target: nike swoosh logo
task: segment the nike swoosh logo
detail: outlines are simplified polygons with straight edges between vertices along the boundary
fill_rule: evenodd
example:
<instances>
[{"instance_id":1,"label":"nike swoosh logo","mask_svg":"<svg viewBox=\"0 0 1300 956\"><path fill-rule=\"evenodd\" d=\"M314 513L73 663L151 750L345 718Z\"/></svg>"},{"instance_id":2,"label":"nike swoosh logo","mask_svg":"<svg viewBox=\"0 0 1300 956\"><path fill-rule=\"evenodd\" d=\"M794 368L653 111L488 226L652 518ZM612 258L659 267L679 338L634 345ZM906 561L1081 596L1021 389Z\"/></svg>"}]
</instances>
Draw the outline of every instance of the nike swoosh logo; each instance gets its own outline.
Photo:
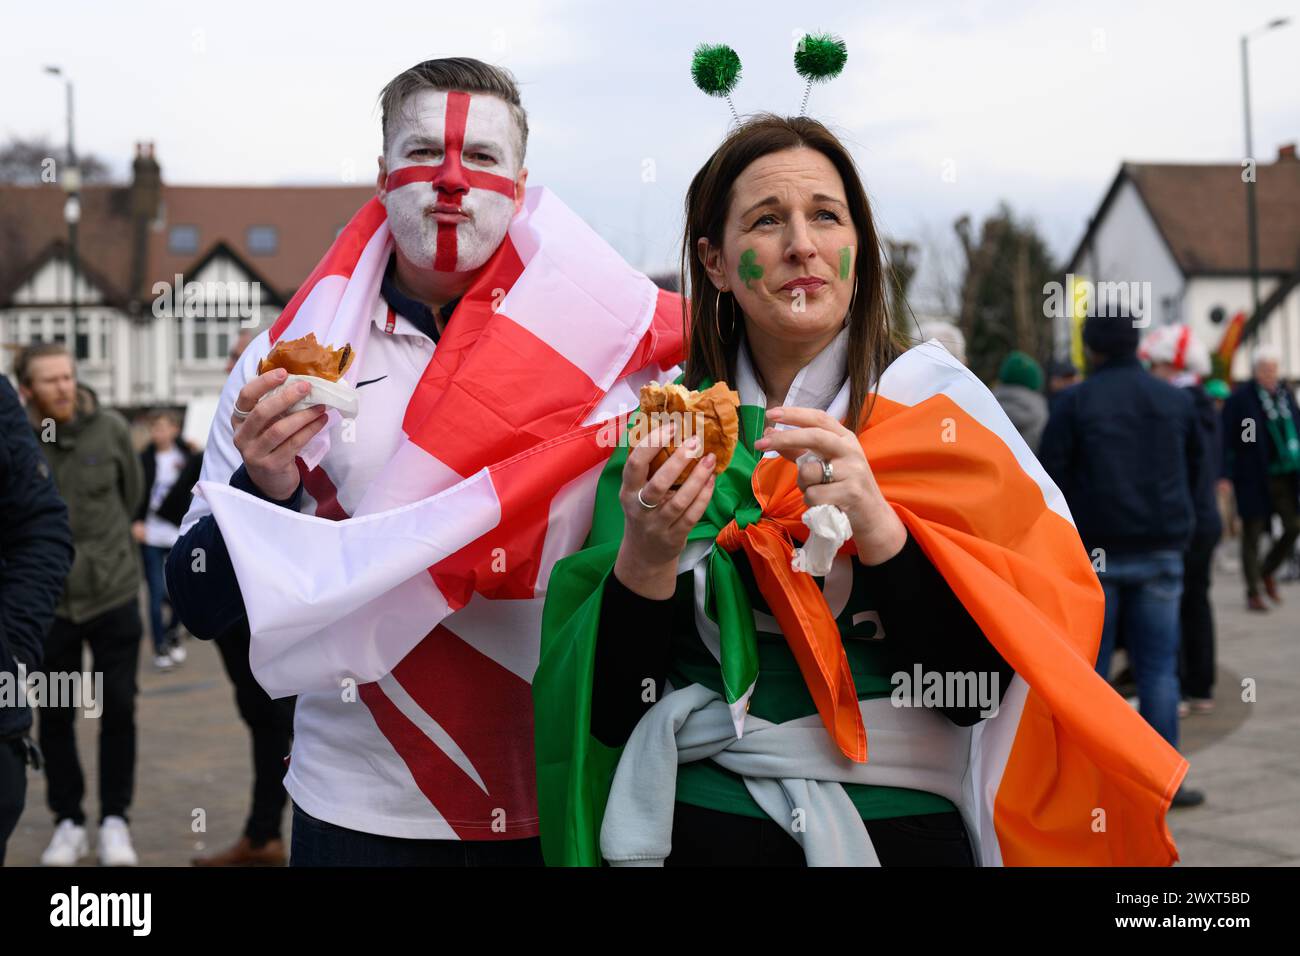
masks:
<instances>
[{"instance_id":1,"label":"nike swoosh logo","mask_svg":"<svg viewBox=\"0 0 1300 956\"><path fill-rule=\"evenodd\" d=\"M358 388L376 382L388 377L389 376L385 375L377 378L365 381L359 382L353 387Z\"/></svg>"}]
</instances>

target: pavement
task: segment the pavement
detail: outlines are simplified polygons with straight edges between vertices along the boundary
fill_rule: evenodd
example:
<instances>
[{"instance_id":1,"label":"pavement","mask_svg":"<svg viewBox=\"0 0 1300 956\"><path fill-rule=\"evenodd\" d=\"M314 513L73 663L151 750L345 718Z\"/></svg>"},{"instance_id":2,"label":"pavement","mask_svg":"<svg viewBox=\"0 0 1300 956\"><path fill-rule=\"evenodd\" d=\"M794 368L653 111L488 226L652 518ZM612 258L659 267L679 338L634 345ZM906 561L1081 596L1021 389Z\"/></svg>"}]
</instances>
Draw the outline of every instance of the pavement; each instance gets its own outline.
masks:
<instances>
[{"instance_id":1,"label":"pavement","mask_svg":"<svg viewBox=\"0 0 1300 956\"><path fill-rule=\"evenodd\" d=\"M1184 866L1300 866L1300 583L1283 583L1284 606L1265 615L1247 612L1238 575L1219 568L1213 588L1219 642L1215 712L1182 721L1182 749L1192 765L1186 783L1205 792L1207 801L1199 807L1171 811L1168 819ZM142 646L137 708L138 752L135 798L131 813L133 840L142 865L187 866L192 856L225 847L241 836L251 792L251 745L214 645L189 639L187 661L171 673L155 673L147 646ZM35 865L52 832L42 774L29 772L26 809L7 847L9 865ZM87 816L97 821L96 721L78 718L79 747L88 783Z\"/></svg>"}]
</instances>

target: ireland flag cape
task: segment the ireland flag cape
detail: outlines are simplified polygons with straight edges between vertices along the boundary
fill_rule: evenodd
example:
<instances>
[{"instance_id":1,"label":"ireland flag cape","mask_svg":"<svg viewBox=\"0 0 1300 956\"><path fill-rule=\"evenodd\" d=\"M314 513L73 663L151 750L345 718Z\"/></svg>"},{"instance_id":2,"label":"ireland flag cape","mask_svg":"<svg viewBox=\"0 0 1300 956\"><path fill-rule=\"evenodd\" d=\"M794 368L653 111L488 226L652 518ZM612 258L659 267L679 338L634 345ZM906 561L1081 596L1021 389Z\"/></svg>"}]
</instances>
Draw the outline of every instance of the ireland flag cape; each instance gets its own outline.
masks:
<instances>
[{"instance_id":1,"label":"ireland flag cape","mask_svg":"<svg viewBox=\"0 0 1300 956\"><path fill-rule=\"evenodd\" d=\"M900 356L882 375L874 411L858 436L885 497L985 634L1016 672L997 715L974 727L961 807L982 865L1167 865L1178 857L1164 817L1188 764L1093 669L1105 610L1103 593L1063 498L987 389L933 340ZM756 458L751 446L763 430L763 408L741 406L742 438L705 514L687 540L709 544L705 612L720 630L719 665L739 735L743 730L745 701L762 675L758 670L753 613L734 566L734 552L744 550L763 596L781 625L825 725L847 760L869 760L871 728L863 726L838 634L822 593L808 575L789 570L794 543L807 536L793 464L779 457ZM590 736L591 685L602 589L617 555L624 520L617 496L628 448L620 447L602 470L587 547L555 565L544 608L541 659L534 681L539 807L544 852L550 864L598 865L601 817L620 754Z\"/></svg>"}]
</instances>

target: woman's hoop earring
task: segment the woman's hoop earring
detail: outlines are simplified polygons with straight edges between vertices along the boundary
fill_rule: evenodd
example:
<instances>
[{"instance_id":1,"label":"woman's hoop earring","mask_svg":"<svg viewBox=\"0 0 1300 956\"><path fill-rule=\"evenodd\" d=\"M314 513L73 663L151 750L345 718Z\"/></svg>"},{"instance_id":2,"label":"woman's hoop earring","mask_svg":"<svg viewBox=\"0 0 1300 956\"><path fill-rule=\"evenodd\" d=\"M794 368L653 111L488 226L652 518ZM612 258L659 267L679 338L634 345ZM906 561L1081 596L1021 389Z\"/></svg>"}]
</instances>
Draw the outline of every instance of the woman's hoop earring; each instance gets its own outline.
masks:
<instances>
[{"instance_id":1,"label":"woman's hoop earring","mask_svg":"<svg viewBox=\"0 0 1300 956\"><path fill-rule=\"evenodd\" d=\"M715 300L715 327L718 333L718 337L720 342L725 340L720 327L720 299L723 289L719 288ZM735 327L734 307L731 326L733 332Z\"/></svg>"}]
</instances>

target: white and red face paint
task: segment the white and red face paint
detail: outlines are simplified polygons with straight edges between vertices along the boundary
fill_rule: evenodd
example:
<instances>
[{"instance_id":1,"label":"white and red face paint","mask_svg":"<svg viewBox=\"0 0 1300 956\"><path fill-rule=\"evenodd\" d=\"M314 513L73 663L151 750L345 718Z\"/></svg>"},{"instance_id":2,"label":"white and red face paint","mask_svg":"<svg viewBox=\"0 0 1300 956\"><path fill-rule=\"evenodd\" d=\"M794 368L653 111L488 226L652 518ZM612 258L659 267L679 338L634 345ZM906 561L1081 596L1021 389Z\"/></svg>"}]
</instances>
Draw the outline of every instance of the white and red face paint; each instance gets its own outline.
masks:
<instances>
[{"instance_id":1,"label":"white and red face paint","mask_svg":"<svg viewBox=\"0 0 1300 956\"><path fill-rule=\"evenodd\" d=\"M483 265L501 244L515 211L515 180L520 168L514 120L506 103L496 96L424 90L410 96L390 122L385 202L390 230L403 255L416 265L441 271L469 272Z\"/></svg>"}]
</instances>

